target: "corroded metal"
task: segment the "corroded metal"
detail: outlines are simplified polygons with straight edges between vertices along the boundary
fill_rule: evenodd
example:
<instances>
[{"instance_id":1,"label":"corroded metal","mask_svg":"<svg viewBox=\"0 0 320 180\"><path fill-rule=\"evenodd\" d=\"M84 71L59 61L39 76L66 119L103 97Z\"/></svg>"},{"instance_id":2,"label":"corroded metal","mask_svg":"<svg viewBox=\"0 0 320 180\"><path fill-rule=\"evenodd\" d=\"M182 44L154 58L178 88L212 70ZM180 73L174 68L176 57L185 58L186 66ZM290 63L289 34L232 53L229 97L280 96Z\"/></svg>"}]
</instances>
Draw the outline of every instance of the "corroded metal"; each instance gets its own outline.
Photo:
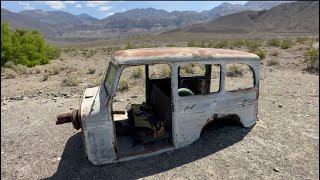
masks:
<instances>
[{"instance_id":1,"label":"corroded metal","mask_svg":"<svg viewBox=\"0 0 320 180\"><path fill-rule=\"evenodd\" d=\"M249 53L231 50L204 48L148 48L142 49L119 51L113 55L110 63L114 65L117 69L116 75L110 92L107 92L103 83L99 87L91 88L87 88L82 96L80 110L75 111L71 114L64 114L58 117L57 124L72 122L74 126L82 129L85 148L88 158L93 164L98 165L144 157L153 155L187 146L197 140L200 136L202 129L209 123L217 119L230 116L230 115L238 117L244 127L250 127L254 125L257 118L258 100L259 94L260 66L259 57L253 54ZM172 138L173 146L163 147L132 156L128 157L119 157L114 120L112 114L112 103L122 70L128 66L147 64L155 64L157 63L165 63L170 65L171 69L171 101L174 111L172 111ZM219 92L190 96L180 97L178 94L178 67L189 63L212 64L220 65L221 69L220 88ZM247 89L232 91L226 91L224 86L226 73L226 64L241 63L249 66L254 74L254 87ZM201 87L202 91L205 91L206 87Z\"/></svg>"},{"instance_id":2,"label":"corroded metal","mask_svg":"<svg viewBox=\"0 0 320 180\"><path fill-rule=\"evenodd\" d=\"M81 128L81 124L80 119L78 114L78 110L74 110L71 112L62 114L57 116L56 124L58 125L66 123L70 123L70 122L72 123L74 128L77 130L79 130Z\"/></svg>"},{"instance_id":3,"label":"corroded metal","mask_svg":"<svg viewBox=\"0 0 320 180\"><path fill-rule=\"evenodd\" d=\"M250 60L254 60L258 61L259 57L254 54L240 51L225 49L203 48L179 48L175 47L173 48L151 48L135 49L125 50L119 51L112 55L112 59L115 64L129 65L136 64L162 63L171 62L183 62L192 60L193 61L201 61L206 60L211 61L230 60L240 59Z\"/></svg>"}]
</instances>

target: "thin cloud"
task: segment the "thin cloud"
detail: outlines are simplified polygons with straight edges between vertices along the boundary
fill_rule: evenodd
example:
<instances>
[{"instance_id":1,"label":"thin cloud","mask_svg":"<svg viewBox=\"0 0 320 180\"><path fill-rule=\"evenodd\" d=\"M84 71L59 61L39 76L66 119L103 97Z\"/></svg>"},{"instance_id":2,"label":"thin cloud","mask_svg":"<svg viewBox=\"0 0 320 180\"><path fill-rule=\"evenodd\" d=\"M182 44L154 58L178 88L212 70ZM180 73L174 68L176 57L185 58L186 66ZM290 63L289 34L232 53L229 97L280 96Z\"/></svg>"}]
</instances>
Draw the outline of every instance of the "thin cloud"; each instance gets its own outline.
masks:
<instances>
[{"instance_id":1,"label":"thin cloud","mask_svg":"<svg viewBox=\"0 0 320 180\"><path fill-rule=\"evenodd\" d=\"M49 8L56 9L62 9L66 7L64 3L61 1L46 1L45 4L47 4L47 5L51 7Z\"/></svg>"},{"instance_id":2,"label":"thin cloud","mask_svg":"<svg viewBox=\"0 0 320 180\"><path fill-rule=\"evenodd\" d=\"M23 6L23 9L25 10L29 10L36 9L29 4L31 3L23 2L19 2L18 4Z\"/></svg>"},{"instance_id":3,"label":"thin cloud","mask_svg":"<svg viewBox=\"0 0 320 180\"><path fill-rule=\"evenodd\" d=\"M78 4L74 7L79 8L83 7L79 4Z\"/></svg>"},{"instance_id":4,"label":"thin cloud","mask_svg":"<svg viewBox=\"0 0 320 180\"><path fill-rule=\"evenodd\" d=\"M102 6L98 8L100 9L98 10L102 11L106 11L112 8L109 6Z\"/></svg>"},{"instance_id":5,"label":"thin cloud","mask_svg":"<svg viewBox=\"0 0 320 180\"><path fill-rule=\"evenodd\" d=\"M68 4L75 4L77 2L73 1L63 1L63 3Z\"/></svg>"},{"instance_id":6,"label":"thin cloud","mask_svg":"<svg viewBox=\"0 0 320 180\"><path fill-rule=\"evenodd\" d=\"M90 1L86 3L86 6L91 7L96 7L105 5L107 2L108 1Z\"/></svg>"}]
</instances>

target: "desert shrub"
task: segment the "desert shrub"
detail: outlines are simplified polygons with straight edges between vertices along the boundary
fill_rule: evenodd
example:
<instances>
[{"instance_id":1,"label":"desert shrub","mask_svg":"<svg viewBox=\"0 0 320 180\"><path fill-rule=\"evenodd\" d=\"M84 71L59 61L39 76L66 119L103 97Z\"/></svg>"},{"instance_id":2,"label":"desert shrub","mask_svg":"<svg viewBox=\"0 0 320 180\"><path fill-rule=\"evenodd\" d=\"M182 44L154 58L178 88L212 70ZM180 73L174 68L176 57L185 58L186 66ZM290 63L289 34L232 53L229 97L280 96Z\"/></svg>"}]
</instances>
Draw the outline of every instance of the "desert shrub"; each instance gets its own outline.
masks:
<instances>
[{"instance_id":1,"label":"desert shrub","mask_svg":"<svg viewBox=\"0 0 320 180\"><path fill-rule=\"evenodd\" d=\"M93 57L97 52L99 50L95 49L88 49L90 50L86 49L82 51L82 54L87 58Z\"/></svg>"},{"instance_id":2,"label":"desert shrub","mask_svg":"<svg viewBox=\"0 0 320 180\"><path fill-rule=\"evenodd\" d=\"M130 42L127 42L124 48L127 49L135 49L139 46L137 46L133 44L129 41Z\"/></svg>"},{"instance_id":3,"label":"desert shrub","mask_svg":"<svg viewBox=\"0 0 320 180\"><path fill-rule=\"evenodd\" d=\"M248 52L253 53L257 55L258 55L261 60L265 58L265 52L264 51L260 49L255 49L257 50L251 50Z\"/></svg>"},{"instance_id":4,"label":"desert shrub","mask_svg":"<svg viewBox=\"0 0 320 180\"><path fill-rule=\"evenodd\" d=\"M120 79L118 87L119 92L120 91L124 91L129 89L129 85L128 81L124 79Z\"/></svg>"},{"instance_id":5,"label":"desert shrub","mask_svg":"<svg viewBox=\"0 0 320 180\"><path fill-rule=\"evenodd\" d=\"M56 47L50 45L46 43L44 38L40 32L36 30L28 29L16 29L13 33L7 23L2 23L1 26L1 66L4 66L5 62L12 61L15 65L20 64L25 65L29 67L32 67L39 64L45 64L49 63L49 60L56 58L60 56L60 50Z\"/></svg>"},{"instance_id":6,"label":"desert shrub","mask_svg":"<svg viewBox=\"0 0 320 180\"><path fill-rule=\"evenodd\" d=\"M5 63L3 67L8 68L13 68L15 65L13 61L9 61Z\"/></svg>"},{"instance_id":7,"label":"desert shrub","mask_svg":"<svg viewBox=\"0 0 320 180\"><path fill-rule=\"evenodd\" d=\"M196 43L197 42L193 40L189 40L187 43L187 47L197 47Z\"/></svg>"},{"instance_id":8,"label":"desert shrub","mask_svg":"<svg viewBox=\"0 0 320 180\"><path fill-rule=\"evenodd\" d=\"M319 50L315 48L311 48L311 49L304 52L303 57L304 55L304 59L303 61L306 65L308 70L310 70L315 71L315 70L319 71Z\"/></svg>"},{"instance_id":9,"label":"desert shrub","mask_svg":"<svg viewBox=\"0 0 320 180\"><path fill-rule=\"evenodd\" d=\"M238 77L243 75L244 73L242 68L240 67L242 66L236 65L230 65L228 69L227 70L226 76L231 77Z\"/></svg>"},{"instance_id":10,"label":"desert shrub","mask_svg":"<svg viewBox=\"0 0 320 180\"><path fill-rule=\"evenodd\" d=\"M272 66L279 65L279 61L275 60L276 59L272 59L267 61L267 66Z\"/></svg>"},{"instance_id":11,"label":"desert shrub","mask_svg":"<svg viewBox=\"0 0 320 180\"><path fill-rule=\"evenodd\" d=\"M18 74L29 74L30 72L27 67L27 66L19 64L12 67L12 69Z\"/></svg>"},{"instance_id":12,"label":"desert shrub","mask_svg":"<svg viewBox=\"0 0 320 180\"><path fill-rule=\"evenodd\" d=\"M61 66L58 68L62 71L66 70L70 67L66 66Z\"/></svg>"},{"instance_id":13,"label":"desert shrub","mask_svg":"<svg viewBox=\"0 0 320 180\"><path fill-rule=\"evenodd\" d=\"M96 69L90 68L89 67L87 74L94 74L96 71Z\"/></svg>"},{"instance_id":14,"label":"desert shrub","mask_svg":"<svg viewBox=\"0 0 320 180\"><path fill-rule=\"evenodd\" d=\"M40 81L43 82L48 80L49 76L49 74L44 74Z\"/></svg>"},{"instance_id":15,"label":"desert shrub","mask_svg":"<svg viewBox=\"0 0 320 180\"><path fill-rule=\"evenodd\" d=\"M36 74L40 74L41 73L41 69L39 68L35 68L34 71Z\"/></svg>"},{"instance_id":16,"label":"desert shrub","mask_svg":"<svg viewBox=\"0 0 320 180\"><path fill-rule=\"evenodd\" d=\"M169 66L163 66L161 69L161 76L163 77L167 77L171 76L171 70Z\"/></svg>"},{"instance_id":17,"label":"desert shrub","mask_svg":"<svg viewBox=\"0 0 320 180\"><path fill-rule=\"evenodd\" d=\"M235 47L240 48L245 45L245 41L241 40L237 40L231 43L231 45Z\"/></svg>"},{"instance_id":18,"label":"desert shrub","mask_svg":"<svg viewBox=\"0 0 320 180\"><path fill-rule=\"evenodd\" d=\"M284 40L280 43L282 44L280 45L282 49L287 49L292 47L293 43L291 40Z\"/></svg>"},{"instance_id":19,"label":"desert shrub","mask_svg":"<svg viewBox=\"0 0 320 180\"><path fill-rule=\"evenodd\" d=\"M49 70L49 74L52 75L56 75L60 73L60 68L58 66L54 66Z\"/></svg>"},{"instance_id":20,"label":"desert shrub","mask_svg":"<svg viewBox=\"0 0 320 180\"><path fill-rule=\"evenodd\" d=\"M214 49L215 48L224 48L228 46L228 42L226 41L220 41L213 44Z\"/></svg>"},{"instance_id":21,"label":"desert shrub","mask_svg":"<svg viewBox=\"0 0 320 180\"><path fill-rule=\"evenodd\" d=\"M274 50L269 54L272 56L278 56L279 55L279 51L278 50Z\"/></svg>"},{"instance_id":22,"label":"desert shrub","mask_svg":"<svg viewBox=\"0 0 320 180\"><path fill-rule=\"evenodd\" d=\"M268 46L272 46L276 47L280 46L281 42L281 40L277 38L274 38L267 40L267 44Z\"/></svg>"},{"instance_id":23,"label":"desert shrub","mask_svg":"<svg viewBox=\"0 0 320 180\"><path fill-rule=\"evenodd\" d=\"M132 77L137 78L141 78L143 74L143 69L141 67L137 67L139 68L134 69L132 75Z\"/></svg>"},{"instance_id":24,"label":"desert shrub","mask_svg":"<svg viewBox=\"0 0 320 180\"><path fill-rule=\"evenodd\" d=\"M170 44L166 44L166 47L176 47L176 45L171 43Z\"/></svg>"},{"instance_id":25,"label":"desert shrub","mask_svg":"<svg viewBox=\"0 0 320 180\"><path fill-rule=\"evenodd\" d=\"M101 83L102 77L103 76L99 75L87 86L90 88L99 86Z\"/></svg>"},{"instance_id":26,"label":"desert shrub","mask_svg":"<svg viewBox=\"0 0 320 180\"><path fill-rule=\"evenodd\" d=\"M189 64L184 66L183 67L182 65L181 70L185 71L181 73L184 75L187 74L195 74L195 65L193 64Z\"/></svg>"},{"instance_id":27,"label":"desert shrub","mask_svg":"<svg viewBox=\"0 0 320 180\"><path fill-rule=\"evenodd\" d=\"M245 45L250 51L254 51L258 49L258 48L262 46L262 42L260 41L247 41L249 40L245 41Z\"/></svg>"},{"instance_id":28,"label":"desert shrub","mask_svg":"<svg viewBox=\"0 0 320 180\"><path fill-rule=\"evenodd\" d=\"M305 42L310 40L310 38L305 36L299 36L296 38L296 42L302 44Z\"/></svg>"},{"instance_id":29,"label":"desert shrub","mask_svg":"<svg viewBox=\"0 0 320 180\"><path fill-rule=\"evenodd\" d=\"M76 75L68 75L62 82L64 85L69 86L79 86L77 85L81 82L80 81Z\"/></svg>"},{"instance_id":30,"label":"desert shrub","mask_svg":"<svg viewBox=\"0 0 320 180\"><path fill-rule=\"evenodd\" d=\"M13 70L11 69L5 69L3 73L4 73L4 77L7 79L12 79L16 78L18 74Z\"/></svg>"}]
</instances>

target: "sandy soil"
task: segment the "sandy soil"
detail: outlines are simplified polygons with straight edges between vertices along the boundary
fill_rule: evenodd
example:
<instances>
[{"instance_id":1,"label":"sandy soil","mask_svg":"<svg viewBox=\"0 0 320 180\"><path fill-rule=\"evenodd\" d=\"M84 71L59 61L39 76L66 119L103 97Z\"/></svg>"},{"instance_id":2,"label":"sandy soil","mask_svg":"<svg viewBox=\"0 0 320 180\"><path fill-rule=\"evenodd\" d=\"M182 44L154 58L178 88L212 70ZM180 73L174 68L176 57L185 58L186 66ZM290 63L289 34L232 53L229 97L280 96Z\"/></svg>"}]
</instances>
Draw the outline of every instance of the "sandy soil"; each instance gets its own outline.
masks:
<instances>
[{"instance_id":1,"label":"sandy soil","mask_svg":"<svg viewBox=\"0 0 320 180\"><path fill-rule=\"evenodd\" d=\"M28 75L20 75L15 79L1 79L1 178L6 179L135 179L139 178L154 179L319 179L319 75L306 72L301 64L303 50L295 47L285 50L278 49L279 54L276 58L270 55L274 48L264 47L267 52L267 57L262 61L258 120L255 126L248 129L238 126L216 125L204 132L199 140L185 148L147 158L95 167L85 157L80 131L76 131L71 124L55 125L55 116L78 107L81 93L94 80L101 77L111 56L103 52L99 52L89 59L79 54L64 53L61 60L54 60L51 64L39 67L43 70L56 66L68 66L67 70L63 70L57 75L50 76L48 81L40 82L44 73ZM119 107L142 98L141 88L132 85L138 83L134 81L127 92L122 93L116 98L121 99ZM75 73L82 83L75 87L67 87L61 84L63 80L69 73ZM271 59L276 59L281 63L277 66L267 66L266 62ZM96 72L92 74L87 74L88 68L95 68Z\"/></svg>"}]
</instances>

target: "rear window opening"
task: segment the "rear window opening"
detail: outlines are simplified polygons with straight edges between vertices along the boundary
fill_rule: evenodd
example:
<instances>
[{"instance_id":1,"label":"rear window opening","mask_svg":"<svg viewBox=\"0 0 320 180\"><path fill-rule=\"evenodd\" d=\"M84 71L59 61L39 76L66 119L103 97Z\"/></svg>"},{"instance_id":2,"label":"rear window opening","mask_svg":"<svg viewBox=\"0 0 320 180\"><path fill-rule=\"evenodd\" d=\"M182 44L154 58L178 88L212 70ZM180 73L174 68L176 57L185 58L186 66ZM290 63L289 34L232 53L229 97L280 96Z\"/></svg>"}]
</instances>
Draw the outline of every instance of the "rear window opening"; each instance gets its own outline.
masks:
<instances>
[{"instance_id":1,"label":"rear window opening","mask_svg":"<svg viewBox=\"0 0 320 180\"><path fill-rule=\"evenodd\" d=\"M152 152L166 148L173 147L172 138L172 110L171 87L171 67L166 64L159 64L155 65L137 66L124 68L121 74L116 93L112 106L113 112L113 119L115 123L115 129L117 140L117 145L118 157L121 158Z\"/></svg>"}]
</instances>

